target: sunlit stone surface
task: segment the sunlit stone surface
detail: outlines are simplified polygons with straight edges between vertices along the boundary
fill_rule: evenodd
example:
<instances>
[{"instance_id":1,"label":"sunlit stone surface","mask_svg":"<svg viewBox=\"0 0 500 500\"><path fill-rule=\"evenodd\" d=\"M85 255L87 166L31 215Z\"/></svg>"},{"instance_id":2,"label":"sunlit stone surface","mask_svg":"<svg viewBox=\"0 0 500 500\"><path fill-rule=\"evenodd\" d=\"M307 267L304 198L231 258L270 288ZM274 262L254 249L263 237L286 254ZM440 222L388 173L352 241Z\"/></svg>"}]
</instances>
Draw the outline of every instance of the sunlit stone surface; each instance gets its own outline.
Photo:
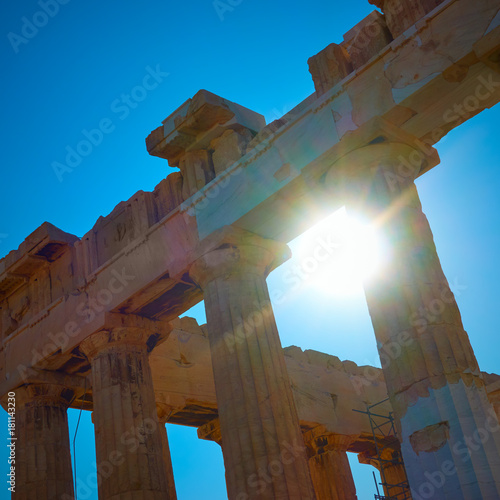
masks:
<instances>
[{"instance_id":1,"label":"sunlit stone surface","mask_svg":"<svg viewBox=\"0 0 500 500\"><path fill-rule=\"evenodd\" d=\"M308 60L315 92L280 119L268 124L260 114L202 89L167 117L146 139L147 151L178 168L150 192L139 191L100 220L80 239L45 222L0 262L0 395L5 409L9 391L21 393L19 429L25 461L19 468L19 499L71 497L73 492L65 407L93 410L98 464L102 464L117 450L124 462L98 471L100 499L176 498L164 422L197 427L201 438L218 441L225 457L229 500L355 498L355 488L346 463L346 451L358 453L361 460L380 468L380 457L373 456L374 438L366 416L351 412L390 397L379 411L395 413L400 442L393 437L394 453L402 453L414 498L498 500L500 471L498 428L500 384L498 375L481 373L442 269L412 181L440 163L433 145L461 123L499 102L500 0L372 0L380 8ZM290 347L282 351L264 277L284 260L284 246L314 223L316 206L328 206L332 212L343 206L375 221L389 245L390 272L366 282L366 294L384 370L360 366L323 353ZM193 319L178 317L205 298L208 325L199 327ZM419 323L419 308L434 306L437 319ZM130 426L137 437L137 448L122 447ZM64 388L50 400L41 396L48 386ZM402 476L402 468L386 471L394 477ZM56 446L60 461L51 461Z\"/></svg>"}]
</instances>

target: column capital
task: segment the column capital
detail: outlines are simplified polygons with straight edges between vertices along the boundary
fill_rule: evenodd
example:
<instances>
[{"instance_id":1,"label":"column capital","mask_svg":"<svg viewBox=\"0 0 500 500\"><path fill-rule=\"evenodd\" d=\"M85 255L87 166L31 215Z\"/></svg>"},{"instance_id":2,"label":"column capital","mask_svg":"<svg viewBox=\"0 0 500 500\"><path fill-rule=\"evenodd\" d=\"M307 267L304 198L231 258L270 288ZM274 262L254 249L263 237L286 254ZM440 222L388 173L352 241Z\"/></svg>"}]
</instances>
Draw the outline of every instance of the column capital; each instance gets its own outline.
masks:
<instances>
[{"instance_id":1,"label":"column capital","mask_svg":"<svg viewBox=\"0 0 500 500\"><path fill-rule=\"evenodd\" d=\"M16 406L19 408L27 406L33 407L36 406L43 406L60 407L66 409L69 407L75 396L75 390L63 385L50 383L31 383L17 388L12 392L15 392ZM7 395L2 398L2 405L4 405Z\"/></svg>"},{"instance_id":2,"label":"column capital","mask_svg":"<svg viewBox=\"0 0 500 500\"><path fill-rule=\"evenodd\" d=\"M401 453L400 451L400 447L396 446L393 448L384 448L380 453L380 458L377 454L375 447L371 449L366 450L358 454L358 459L359 463L375 466L379 471L381 466L380 459L388 463L392 461L396 462L396 461L400 460Z\"/></svg>"},{"instance_id":3,"label":"column capital","mask_svg":"<svg viewBox=\"0 0 500 500\"><path fill-rule=\"evenodd\" d=\"M267 277L268 274L291 256L291 252L286 244L265 238L237 227L225 226L200 242L197 253L199 256L192 265L189 272L191 278L203 288L206 284L219 277L227 277L250 273Z\"/></svg>"},{"instance_id":4,"label":"column capital","mask_svg":"<svg viewBox=\"0 0 500 500\"><path fill-rule=\"evenodd\" d=\"M416 136L404 130L385 119L377 116L369 120L358 129L356 134L345 138L346 143L342 151L343 155L332 160L330 165L327 169L327 175L331 177L337 172L339 177L356 175L360 172L365 172L380 163L393 163L395 159L405 164L409 162L418 175L422 174L440 163L438 151L427 142L422 141Z\"/></svg>"},{"instance_id":5,"label":"column capital","mask_svg":"<svg viewBox=\"0 0 500 500\"><path fill-rule=\"evenodd\" d=\"M80 397L84 394L86 389L90 388L91 384L90 378L61 372L57 371L26 367L20 375L19 378L15 377L10 378L12 388L8 392L18 392L23 386L34 385L51 385L63 387L72 391L76 397ZM0 396L0 404L2 404L3 399L7 398L7 392Z\"/></svg>"},{"instance_id":6,"label":"column capital","mask_svg":"<svg viewBox=\"0 0 500 500\"><path fill-rule=\"evenodd\" d=\"M413 143L403 142L388 141L370 144L350 151L333 163L325 176L325 186L347 204L370 198L370 192L377 201L389 201L398 196L414 183L415 179L424 172L440 163L439 156L436 149L417 140ZM379 180L383 178L383 184ZM381 184L385 185L381 189Z\"/></svg>"},{"instance_id":7,"label":"column capital","mask_svg":"<svg viewBox=\"0 0 500 500\"><path fill-rule=\"evenodd\" d=\"M357 454L359 464L370 465L374 467L378 470L380 471L380 463L378 459L372 453L368 451L365 451Z\"/></svg>"},{"instance_id":8,"label":"column capital","mask_svg":"<svg viewBox=\"0 0 500 500\"><path fill-rule=\"evenodd\" d=\"M313 488L301 434L290 382L265 279L270 271L290 255L287 246L237 228L227 227L214 233L203 241L192 259L191 276L203 289L207 319L207 325L222 440L222 449L226 471L228 497L263 498L314 498ZM247 480L253 473L257 477L262 470L272 471L269 467L276 463L280 464L280 474L272 474L271 481L263 486L266 491L258 490ZM294 460L279 460L284 456L289 456L289 445L297 447Z\"/></svg>"},{"instance_id":9,"label":"column capital","mask_svg":"<svg viewBox=\"0 0 500 500\"><path fill-rule=\"evenodd\" d=\"M173 406L164 403L157 400L156 401L156 406L158 418L160 423L162 424L166 424L175 410Z\"/></svg>"},{"instance_id":10,"label":"column capital","mask_svg":"<svg viewBox=\"0 0 500 500\"><path fill-rule=\"evenodd\" d=\"M80 343L80 350L90 359L94 358L99 352L120 347L134 348L139 350L146 349L149 353L157 343L167 337L172 328L169 323L161 321L155 321L147 318L134 315L128 315L113 313L106 313L105 322L105 329L99 331L92 334Z\"/></svg>"},{"instance_id":11,"label":"column capital","mask_svg":"<svg viewBox=\"0 0 500 500\"><path fill-rule=\"evenodd\" d=\"M353 436L337 434L331 432L327 430L322 426L317 427L304 433L304 441L309 451L314 455L322 454L329 451L339 451L346 452L354 440Z\"/></svg>"},{"instance_id":12,"label":"column capital","mask_svg":"<svg viewBox=\"0 0 500 500\"><path fill-rule=\"evenodd\" d=\"M209 422L198 428L197 433L199 439L213 441L222 446L222 438L219 419L217 418Z\"/></svg>"},{"instance_id":13,"label":"column capital","mask_svg":"<svg viewBox=\"0 0 500 500\"><path fill-rule=\"evenodd\" d=\"M150 332L137 328L124 327L126 328L116 328L112 330L105 330L94 333L85 339L80 345L80 350L91 360L101 353L121 347L140 351L147 350L147 343L150 336Z\"/></svg>"},{"instance_id":14,"label":"column capital","mask_svg":"<svg viewBox=\"0 0 500 500\"><path fill-rule=\"evenodd\" d=\"M16 440L16 488L12 498L40 498L49 499L74 498L73 476L72 472L67 410L74 397L74 391L63 385L50 383L29 383L15 389L15 429L11 431Z\"/></svg>"}]
</instances>

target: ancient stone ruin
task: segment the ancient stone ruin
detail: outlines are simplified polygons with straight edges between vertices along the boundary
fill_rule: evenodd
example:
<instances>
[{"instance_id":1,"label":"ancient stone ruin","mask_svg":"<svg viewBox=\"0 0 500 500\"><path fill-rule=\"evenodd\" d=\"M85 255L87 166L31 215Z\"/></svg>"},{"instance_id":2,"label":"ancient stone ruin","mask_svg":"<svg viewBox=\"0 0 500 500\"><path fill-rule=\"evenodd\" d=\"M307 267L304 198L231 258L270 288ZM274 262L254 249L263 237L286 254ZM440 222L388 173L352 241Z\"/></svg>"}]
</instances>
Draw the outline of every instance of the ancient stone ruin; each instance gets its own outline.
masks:
<instances>
[{"instance_id":1,"label":"ancient stone ruin","mask_svg":"<svg viewBox=\"0 0 500 500\"><path fill-rule=\"evenodd\" d=\"M308 61L316 91L283 117L267 125L261 115L202 89L171 114L146 139L147 151L178 168L150 192L139 191L79 238L45 222L0 262L0 391L6 411L11 391L17 395L17 499L71 499L74 495L67 418L68 407L93 411L98 467L109 467L99 484L100 500L177 498L164 422L197 427L199 437L219 442L223 453L229 499L355 499L357 495L345 452L352 452L384 473L387 499L500 499L500 376L481 373L438 257L429 225L422 211L414 180L440 163L433 145L452 129L500 100L500 0L369 0L384 12L375 11L346 33L341 44L332 43ZM287 244L310 224L311 208L320 203L378 220L386 239L391 242L391 272L366 287L366 297L380 354L397 344L399 351L381 370L357 365L320 352L281 347L265 277L290 256ZM371 427L368 415L354 411L387 399L376 412L394 416L394 433L386 435ZM424 325L409 321L414 313L434 301L445 303L440 319ZM181 315L203 299L206 306L207 326ZM131 452L120 437L130 427L141 430L141 447ZM269 483L256 480L261 470L274 470ZM444 480L429 496L429 476ZM464 444L477 435L473 447Z\"/></svg>"}]
</instances>

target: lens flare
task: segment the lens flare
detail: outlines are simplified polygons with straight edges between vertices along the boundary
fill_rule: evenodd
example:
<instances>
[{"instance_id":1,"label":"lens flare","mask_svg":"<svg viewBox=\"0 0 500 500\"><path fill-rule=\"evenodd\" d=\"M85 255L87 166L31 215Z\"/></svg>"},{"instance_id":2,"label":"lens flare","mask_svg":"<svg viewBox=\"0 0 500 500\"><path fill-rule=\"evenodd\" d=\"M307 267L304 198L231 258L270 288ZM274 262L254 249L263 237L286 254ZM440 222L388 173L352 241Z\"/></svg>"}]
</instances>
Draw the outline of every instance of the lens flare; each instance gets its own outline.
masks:
<instances>
[{"instance_id":1,"label":"lens flare","mask_svg":"<svg viewBox=\"0 0 500 500\"><path fill-rule=\"evenodd\" d=\"M291 243L294 259L292 271L303 286L312 286L329 295L346 295L362 292L362 284L371 278L376 271L380 269L382 259L381 244L374 228L365 222L349 216L343 208L324 219Z\"/></svg>"}]
</instances>

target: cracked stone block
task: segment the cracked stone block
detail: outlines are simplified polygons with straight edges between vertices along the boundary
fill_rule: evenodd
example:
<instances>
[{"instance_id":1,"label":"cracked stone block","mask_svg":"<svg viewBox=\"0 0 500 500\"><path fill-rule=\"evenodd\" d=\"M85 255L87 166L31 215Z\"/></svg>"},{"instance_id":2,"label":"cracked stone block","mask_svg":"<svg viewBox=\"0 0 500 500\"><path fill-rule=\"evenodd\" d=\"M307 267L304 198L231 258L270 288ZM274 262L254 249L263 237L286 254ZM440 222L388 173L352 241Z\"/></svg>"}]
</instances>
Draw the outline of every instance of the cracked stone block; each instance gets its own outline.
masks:
<instances>
[{"instance_id":1,"label":"cracked stone block","mask_svg":"<svg viewBox=\"0 0 500 500\"><path fill-rule=\"evenodd\" d=\"M387 46L393 39L390 31L387 26L385 17L377 11L374 11L344 35L344 40L343 45L348 51L354 70L362 66Z\"/></svg>"},{"instance_id":2,"label":"cracked stone block","mask_svg":"<svg viewBox=\"0 0 500 500\"><path fill-rule=\"evenodd\" d=\"M230 166L241 158L246 153L248 145L254 136L248 129L242 129L238 131L232 130L231 129L226 131L219 137L211 141L210 145L214 150L212 156L213 163L215 174L216 176L222 173Z\"/></svg>"},{"instance_id":3,"label":"cracked stone block","mask_svg":"<svg viewBox=\"0 0 500 500\"><path fill-rule=\"evenodd\" d=\"M325 93L353 71L352 63L349 55L346 49L340 45L332 43L317 54L308 59L309 70L313 79L317 95L319 96Z\"/></svg>"},{"instance_id":4,"label":"cracked stone block","mask_svg":"<svg viewBox=\"0 0 500 500\"><path fill-rule=\"evenodd\" d=\"M184 199L188 198L198 191L211 181L214 177L214 173L209 151L204 150L200 150L198 151L191 151L184 154L179 163L179 167L183 178L182 194Z\"/></svg>"},{"instance_id":5,"label":"cracked stone block","mask_svg":"<svg viewBox=\"0 0 500 500\"><path fill-rule=\"evenodd\" d=\"M369 0L370 3L380 8L385 15L386 19L387 25L393 37L396 38L404 32L445 0Z\"/></svg>"}]
</instances>

